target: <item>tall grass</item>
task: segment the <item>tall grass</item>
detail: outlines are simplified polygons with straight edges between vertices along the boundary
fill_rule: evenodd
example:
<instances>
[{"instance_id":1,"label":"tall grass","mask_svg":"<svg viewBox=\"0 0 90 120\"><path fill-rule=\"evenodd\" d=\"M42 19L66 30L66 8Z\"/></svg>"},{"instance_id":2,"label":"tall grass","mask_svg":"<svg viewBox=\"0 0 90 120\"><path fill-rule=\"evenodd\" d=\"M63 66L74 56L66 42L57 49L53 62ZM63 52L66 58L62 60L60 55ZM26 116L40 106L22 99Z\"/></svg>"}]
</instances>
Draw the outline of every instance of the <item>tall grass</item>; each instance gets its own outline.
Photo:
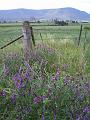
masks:
<instances>
[{"instance_id":1,"label":"tall grass","mask_svg":"<svg viewBox=\"0 0 90 120\"><path fill-rule=\"evenodd\" d=\"M86 70L87 65L86 58L86 52L82 49L84 48L75 46L74 42L73 42L69 40L60 41L57 42L53 40L53 42L49 41L46 41L42 43L39 43L33 51L28 55L29 62L26 62L23 57L23 54L18 54L16 50L15 53L16 51L15 55L12 51L12 54L8 53L7 52L7 56L3 56L3 60L2 63L6 66L2 66L3 69L1 73L2 73L0 79L0 107L2 108L0 112L0 119L3 120L36 120L69 120L89 120L90 114L89 89L90 91L89 84L89 80L88 82L89 77ZM10 53L9 49L8 50Z\"/></svg>"},{"instance_id":2,"label":"tall grass","mask_svg":"<svg viewBox=\"0 0 90 120\"><path fill-rule=\"evenodd\" d=\"M41 39L39 34L35 34L37 39L40 39L36 41L36 46L31 53L28 53L28 63L24 58L22 46L22 42L20 41L17 42L0 51L0 109L0 120L89 120L90 118L90 94L89 96L90 90L90 72L89 74L90 66L90 57L89 53L90 45L86 43L86 47L87 48L83 49L83 40L78 48L76 42L71 39L68 35L63 38L59 39L54 39L59 36L60 38L59 34L50 33L50 32L46 34L42 34L42 36L43 40L39 40ZM61 28L64 29L64 27ZM63 33L62 36L64 36Z\"/></svg>"}]
</instances>

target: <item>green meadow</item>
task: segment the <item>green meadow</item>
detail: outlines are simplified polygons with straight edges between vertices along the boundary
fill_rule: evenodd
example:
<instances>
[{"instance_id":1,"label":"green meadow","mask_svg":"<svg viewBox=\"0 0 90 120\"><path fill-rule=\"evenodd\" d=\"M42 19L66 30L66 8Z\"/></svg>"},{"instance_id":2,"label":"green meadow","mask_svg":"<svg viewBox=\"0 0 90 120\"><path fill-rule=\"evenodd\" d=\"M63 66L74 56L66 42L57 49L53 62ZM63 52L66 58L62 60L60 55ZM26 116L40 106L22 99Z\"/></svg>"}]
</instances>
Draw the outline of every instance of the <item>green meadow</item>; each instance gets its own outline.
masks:
<instances>
[{"instance_id":1,"label":"green meadow","mask_svg":"<svg viewBox=\"0 0 90 120\"><path fill-rule=\"evenodd\" d=\"M24 59L23 50L23 44L22 40L23 38L8 46L0 50L0 120L89 120L90 116L90 94L89 96L90 88L90 29L85 29L85 27L89 27L90 24L83 24L83 27L80 41L80 45L78 47L78 42L80 31L80 24L70 24L67 26L43 26L45 25L40 26L37 24L31 24L33 31L36 45L28 56L29 61L27 63ZM1 47L12 41L17 37L22 35L22 24L16 23L10 24L0 24L0 47Z\"/></svg>"}]
</instances>

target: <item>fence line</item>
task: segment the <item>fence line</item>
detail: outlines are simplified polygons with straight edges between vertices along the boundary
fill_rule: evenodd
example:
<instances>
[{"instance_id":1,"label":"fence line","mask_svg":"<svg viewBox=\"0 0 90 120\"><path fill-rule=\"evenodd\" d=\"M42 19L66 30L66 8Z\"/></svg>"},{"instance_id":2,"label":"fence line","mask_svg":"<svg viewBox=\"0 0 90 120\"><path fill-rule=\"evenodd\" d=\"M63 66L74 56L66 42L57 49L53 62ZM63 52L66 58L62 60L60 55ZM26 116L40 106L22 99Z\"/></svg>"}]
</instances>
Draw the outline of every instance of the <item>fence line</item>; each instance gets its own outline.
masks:
<instances>
[{"instance_id":1,"label":"fence line","mask_svg":"<svg viewBox=\"0 0 90 120\"><path fill-rule=\"evenodd\" d=\"M51 29L53 28L44 28L46 29L42 28L44 29L36 28L32 28L32 26L56 26L60 27L57 25L32 25L31 27L28 21L25 21L23 24L23 28L25 29L23 33L22 34L24 35L22 35L10 42L0 48L1 49L2 49L8 46L16 41L17 41L21 38L23 37L25 40L23 40L23 43L24 47L28 48L28 45L31 45L32 47L31 43L32 45L32 42L35 47L35 40L43 40L41 41L46 40L47 40L45 36L45 38L42 37L43 33L47 33L46 34L48 33L52 35L53 39L58 39L56 40L61 39L77 39L78 41L77 42L79 43L77 43L79 47L81 38L82 36L82 39L86 39L88 37L86 35L84 36L81 35L83 31L82 26L81 24L80 29L77 29L77 33L75 29L75 31L72 32L72 34L69 34L70 32L73 28L71 30L71 27L68 31L68 29L65 30L61 28L53 29L55 28ZM58 35L54 35L51 33L58 33L56 34L60 33L63 32L65 33L65 36L63 36L59 34L60 37L56 36ZM35 39L34 33L39 35L38 37L37 35ZM74 36L74 32L76 33ZM67 33L68 36L66 36ZM48 39L50 38L48 37L47 37ZM26 24L26 29L25 27Z\"/></svg>"},{"instance_id":2,"label":"fence line","mask_svg":"<svg viewBox=\"0 0 90 120\"><path fill-rule=\"evenodd\" d=\"M23 35L22 35L18 37L12 41L1 47L0 49L2 49L10 45L15 42L24 37L23 43L25 48L23 49L27 49L29 45L31 49L32 44L31 46L32 43L30 41L31 38L34 46L35 46L35 42L34 38L33 29L30 25L28 21L24 21L23 25L22 32Z\"/></svg>"},{"instance_id":3,"label":"fence line","mask_svg":"<svg viewBox=\"0 0 90 120\"><path fill-rule=\"evenodd\" d=\"M0 49L2 49L8 46L18 40L22 38L24 36L22 35L20 36L14 40L8 43L2 47Z\"/></svg>"}]
</instances>

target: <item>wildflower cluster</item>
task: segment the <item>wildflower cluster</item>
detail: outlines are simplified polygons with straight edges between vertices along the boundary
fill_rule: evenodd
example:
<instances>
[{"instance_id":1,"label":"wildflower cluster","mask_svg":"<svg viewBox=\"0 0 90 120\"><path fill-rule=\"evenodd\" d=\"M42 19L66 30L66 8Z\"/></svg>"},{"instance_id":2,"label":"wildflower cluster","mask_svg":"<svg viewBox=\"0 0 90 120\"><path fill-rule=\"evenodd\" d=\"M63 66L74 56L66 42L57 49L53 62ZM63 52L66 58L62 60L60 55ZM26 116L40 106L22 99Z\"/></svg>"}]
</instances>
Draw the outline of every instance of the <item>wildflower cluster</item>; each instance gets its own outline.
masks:
<instances>
[{"instance_id":1,"label":"wildflower cluster","mask_svg":"<svg viewBox=\"0 0 90 120\"><path fill-rule=\"evenodd\" d=\"M57 68L56 73L54 76L52 76L51 80L53 81L58 80L58 79L60 76L60 70L61 69Z\"/></svg>"},{"instance_id":2,"label":"wildflower cluster","mask_svg":"<svg viewBox=\"0 0 90 120\"><path fill-rule=\"evenodd\" d=\"M6 97L6 102L9 101L9 106L7 106L6 110L8 110L13 111L12 116L13 116L18 120L31 119L35 119L40 120L40 119L44 120L48 119L52 120L56 120L61 119L61 120L65 119L76 120L89 120L89 116L88 115L90 111L89 100L89 91L90 85L88 81L86 80L82 81L83 76L79 75L71 75L66 71L67 65L65 64L60 67L54 64L49 66L51 66L51 71L47 72L47 61L41 59L41 63L34 61L33 60L33 64L30 64L30 61L24 61L22 65L17 68L19 68L14 75L12 74L11 73L11 78L12 80L10 84L11 85L12 83L12 88L7 91L3 90L0 90L0 98L2 99ZM4 118L6 120L5 116L9 116L8 112L6 112ZM2 113L5 111L3 109ZM5 105L2 102L3 106Z\"/></svg>"},{"instance_id":3,"label":"wildflower cluster","mask_svg":"<svg viewBox=\"0 0 90 120\"><path fill-rule=\"evenodd\" d=\"M23 79L19 73L18 73L14 75L12 79L14 80L15 86L19 89L22 87L23 83Z\"/></svg>"},{"instance_id":4,"label":"wildflower cluster","mask_svg":"<svg viewBox=\"0 0 90 120\"><path fill-rule=\"evenodd\" d=\"M25 87L28 81L30 81L31 77L32 79L33 73L33 72L29 64L27 64L29 63L25 61L24 64L26 68L24 71L20 66L19 72L15 74L12 78L15 84L16 88L18 88L20 91L20 88Z\"/></svg>"},{"instance_id":5,"label":"wildflower cluster","mask_svg":"<svg viewBox=\"0 0 90 120\"><path fill-rule=\"evenodd\" d=\"M84 107L81 114L79 116L78 114L76 120L89 120L88 113L90 114L90 106L85 106L87 107Z\"/></svg>"}]
</instances>

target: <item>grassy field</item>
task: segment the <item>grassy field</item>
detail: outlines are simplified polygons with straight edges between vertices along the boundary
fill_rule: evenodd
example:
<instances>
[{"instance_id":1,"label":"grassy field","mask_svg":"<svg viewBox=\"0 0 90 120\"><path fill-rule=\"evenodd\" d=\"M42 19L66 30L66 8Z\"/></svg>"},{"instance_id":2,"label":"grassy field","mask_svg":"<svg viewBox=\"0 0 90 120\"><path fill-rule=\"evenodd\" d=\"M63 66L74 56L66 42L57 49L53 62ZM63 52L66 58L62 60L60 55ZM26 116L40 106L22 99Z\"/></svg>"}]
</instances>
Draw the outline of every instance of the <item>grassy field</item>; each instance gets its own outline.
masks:
<instances>
[{"instance_id":1,"label":"grassy field","mask_svg":"<svg viewBox=\"0 0 90 120\"><path fill-rule=\"evenodd\" d=\"M71 40L70 39L75 41L76 43L77 41L79 36L80 26L81 25L77 25L61 26L43 26L43 24L39 26L36 26L40 24L33 25L35 24L32 24L32 25L34 30L35 38L36 40L40 40L41 39L40 34L40 33L42 34L42 38L46 40L51 39L59 40L59 41L63 39L67 39ZM12 40L18 36L22 34L21 22L20 24L16 23L14 25L14 23L12 24L0 24L0 47L4 45L6 43ZM84 24L83 26L83 30L81 38L82 41L81 42L85 40L85 32L84 27L87 26L89 26L88 24L86 25ZM90 34L90 30L88 33L87 31L87 43L89 43Z\"/></svg>"},{"instance_id":2,"label":"grassy field","mask_svg":"<svg viewBox=\"0 0 90 120\"><path fill-rule=\"evenodd\" d=\"M0 49L0 109L0 120L90 120L90 94L89 96L90 89L90 32L88 29L85 40L85 31L84 26L90 26L89 24L84 24L82 33L81 38L80 45L78 48L78 41L80 29L80 25L58 26L42 26L35 26L33 23L33 28L36 46L32 52L28 56L29 61L27 62L24 60L22 39L3 49ZM0 47L13 40L22 34L22 24L0 24Z\"/></svg>"}]
</instances>

